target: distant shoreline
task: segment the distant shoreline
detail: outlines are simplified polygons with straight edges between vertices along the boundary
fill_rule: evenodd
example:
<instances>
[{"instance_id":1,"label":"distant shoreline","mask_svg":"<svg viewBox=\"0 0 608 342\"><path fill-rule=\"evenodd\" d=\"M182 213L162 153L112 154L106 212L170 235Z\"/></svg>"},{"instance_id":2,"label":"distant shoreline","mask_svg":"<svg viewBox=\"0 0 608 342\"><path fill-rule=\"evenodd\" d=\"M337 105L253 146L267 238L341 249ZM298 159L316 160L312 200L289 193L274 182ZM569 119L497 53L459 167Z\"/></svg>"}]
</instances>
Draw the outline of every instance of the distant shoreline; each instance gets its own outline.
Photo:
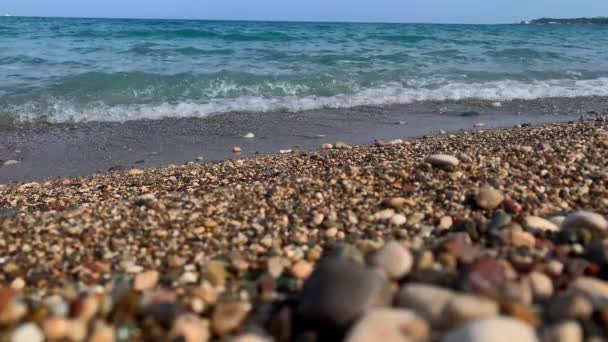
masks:
<instances>
[{"instance_id":1,"label":"distant shoreline","mask_svg":"<svg viewBox=\"0 0 608 342\"><path fill-rule=\"evenodd\" d=\"M536 19L528 21L522 21L521 24L545 25L550 24L573 25L608 25L608 17L596 17L588 18L583 17L579 18L567 18L563 19L553 18L544 18Z\"/></svg>"}]
</instances>

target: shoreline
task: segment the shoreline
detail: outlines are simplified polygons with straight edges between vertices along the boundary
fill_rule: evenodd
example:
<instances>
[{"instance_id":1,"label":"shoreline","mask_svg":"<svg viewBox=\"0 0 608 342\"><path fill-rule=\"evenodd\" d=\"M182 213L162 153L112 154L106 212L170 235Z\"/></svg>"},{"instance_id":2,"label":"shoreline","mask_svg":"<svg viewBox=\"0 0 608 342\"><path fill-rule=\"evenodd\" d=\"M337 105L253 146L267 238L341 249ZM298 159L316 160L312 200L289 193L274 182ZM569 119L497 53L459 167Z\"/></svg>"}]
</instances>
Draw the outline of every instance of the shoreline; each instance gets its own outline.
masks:
<instances>
[{"instance_id":1,"label":"shoreline","mask_svg":"<svg viewBox=\"0 0 608 342\"><path fill-rule=\"evenodd\" d=\"M218 161L260 154L277 153L281 150L315 150L325 143L346 142L350 144L371 144L376 140L409 139L431 134L438 134L441 129L449 132L510 127L520 124L543 124L576 120L590 112L600 114L608 111L608 98L598 97L560 98L532 100L516 100L504 102L498 107L489 101L467 101L425 102L385 107L362 107L340 110L325 110L294 113L273 112L269 113L235 113L215 115L210 117L131 121L122 123L23 124L16 126L0 126L0 160L17 160L19 164L0 168L0 183L28 182L62 177L104 174L111 170L158 167L195 161L199 156L205 161ZM231 152L233 146L240 146L243 152L238 156ZM256 136L252 139L243 138L248 132ZM485 123L481 129L473 126L478 123ZM477 115L462 115L470 112Z\"/></svg>"},{"instance_id":2,"label":"shoreline","mask_svg":"<svg viewBox=\"0 0 608 342\"><path fill-rule=\"evenodd\" d=\"M37 334L49 337L112 340L116 335L135 340L170 340L203 341L234 337L244 340L371 340L380 333L422 341L482 341L483 337L500 335L517 341L556 340L565 333L600 339L606 337L605 305L608 271L605 241L608 237L608 161L608 120L599 118L577 122L427 137L381 146L349 146L306 152L262 156L214 163L185 165L18 185L0 185L0 237L5 251L0 257L0 312L1 334ZM480 340L462 336L483 336Z\"/></svg>"}]
</instances>

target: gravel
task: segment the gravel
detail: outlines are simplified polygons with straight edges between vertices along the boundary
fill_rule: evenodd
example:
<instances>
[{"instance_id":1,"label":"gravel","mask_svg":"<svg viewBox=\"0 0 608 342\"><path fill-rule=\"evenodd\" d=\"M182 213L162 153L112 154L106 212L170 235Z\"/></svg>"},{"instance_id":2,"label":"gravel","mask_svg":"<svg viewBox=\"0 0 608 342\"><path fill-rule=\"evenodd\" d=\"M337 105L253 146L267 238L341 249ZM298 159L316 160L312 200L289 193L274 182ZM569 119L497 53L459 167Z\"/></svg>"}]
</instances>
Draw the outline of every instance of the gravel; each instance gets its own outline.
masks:
<instances>
[{"instance_id":1,"label":"gravel","mask_svg":"<svg viewBox=\"0 0 608 342\"><path fill-rule=\"evenodd\" d=\"M547 338L572 339L589 338L606 339L608 291L608 161L606 154L608 121L598 119L572 123L437 136L405 141L395 140L375 146L352 146L342 142L324 145L322 150L237 159L216 163L195 163L156 169L135 169L82 178L62 178L25 184L0 184L0 337L10 340L39 340L52 337L73 341L152 340L206 341L211 340L333 340L370 341L385 331L394 340L469 341L534 341Z\"/></svg>"}]
</instances>

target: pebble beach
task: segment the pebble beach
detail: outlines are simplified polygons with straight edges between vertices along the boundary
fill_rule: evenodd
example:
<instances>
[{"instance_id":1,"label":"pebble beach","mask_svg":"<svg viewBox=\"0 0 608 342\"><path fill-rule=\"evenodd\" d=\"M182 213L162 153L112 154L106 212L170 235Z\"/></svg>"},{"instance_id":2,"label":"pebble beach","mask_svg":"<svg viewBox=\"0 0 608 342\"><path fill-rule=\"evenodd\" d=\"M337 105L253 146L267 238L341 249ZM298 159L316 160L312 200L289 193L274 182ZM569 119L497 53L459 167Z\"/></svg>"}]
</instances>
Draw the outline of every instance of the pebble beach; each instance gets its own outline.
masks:
<instances>
[{"instance_id":1,"label":"pebble beach","mask_svg":"<svg viewBox=\"0 0 608 342\"><path fill-rule=\"evenodd\" d=\"M130 169L101 175L0 186L0 341L250 341L443 341L447 342L518 341L602 341L608 338L608 122L602 117L574 122L444 134L416 139L379 141L373 146L357 146L342 142L322 145L318 151L284 150L282 154L234 159L216 163L197 162L152 169Z\"/></svg>"}]
</instances>

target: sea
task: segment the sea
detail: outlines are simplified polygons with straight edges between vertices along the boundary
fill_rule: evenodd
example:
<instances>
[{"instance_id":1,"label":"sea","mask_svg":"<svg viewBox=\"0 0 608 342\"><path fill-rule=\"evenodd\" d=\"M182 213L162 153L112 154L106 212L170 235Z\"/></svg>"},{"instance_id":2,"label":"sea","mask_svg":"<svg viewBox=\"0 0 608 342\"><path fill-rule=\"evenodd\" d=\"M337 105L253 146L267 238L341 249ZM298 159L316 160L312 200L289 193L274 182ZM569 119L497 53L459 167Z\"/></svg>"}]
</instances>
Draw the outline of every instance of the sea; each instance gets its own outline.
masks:
<instances>
[{"instance_id":1,"label":"sea","mask_svg":"<svg viewBox=\"0 0 608 342\"><path fill-rule=\"evenodd\" d=\"M461 25L268 22L175 20L84 19L0 17L0 121L5 124L35 122L55 123L78 122L122 122L134 120L173 118L198 118L235 113L299 113L309 111L370 106L377 108L422 102L481 100L498 102L550 98L572 98L584 96L608 96L608 26L516 25Z\"/></svg>"}]
</instances>

